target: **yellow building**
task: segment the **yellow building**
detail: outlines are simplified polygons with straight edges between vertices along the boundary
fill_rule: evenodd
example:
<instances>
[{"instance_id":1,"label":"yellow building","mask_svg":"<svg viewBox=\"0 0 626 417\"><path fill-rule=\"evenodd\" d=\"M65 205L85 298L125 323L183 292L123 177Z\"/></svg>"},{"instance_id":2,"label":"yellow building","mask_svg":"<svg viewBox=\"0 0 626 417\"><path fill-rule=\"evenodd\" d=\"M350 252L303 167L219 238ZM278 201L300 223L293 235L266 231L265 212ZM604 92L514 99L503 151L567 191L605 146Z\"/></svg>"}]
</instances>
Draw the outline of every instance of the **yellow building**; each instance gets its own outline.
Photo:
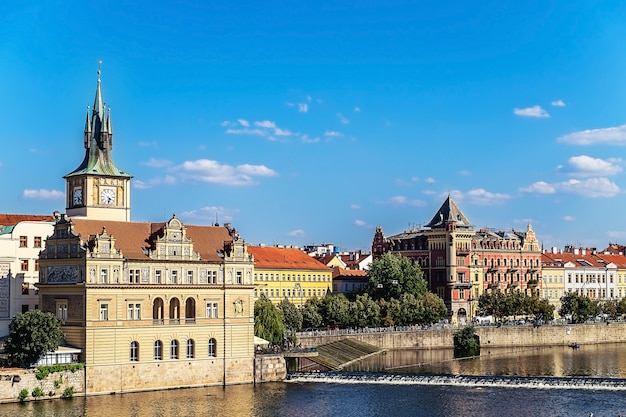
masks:
<instances>
[{"instance_id":1,"label":"yellow building","mask_svg":"<svg viewBox=\"0 0 626 417\"><path fill-rule=\"evenodd\" d=\"M66 176L68 215L58 215L53 231L40 255L39 288L40 310L55 313L62 321L67 343L82 350L81 361L85 363L86 393L118 392L252 382L254 367L253 273L254 265L246 244L231 227L185 225L175 216L163 223L129 222L130 210L129 175L115 167L111 157L112 139L110 116L104 114L100 82L98 78L95 104L85 129L85 158L79 168Z\"/></svg>"},{"instance_id":2,"label":"yellow building","mask_svg":"<svg viewBox=\"0 0 626 417\"><path fill-rule=\"evenodd\" d=\"M274 304L278 303L286 298L295 305L302 306L308 298L316 297L321 298L332 290L332 269L323 264L299 249L257 246L248 246L248 252L254 256L254 271L255 299L264 293Z\"/></svg>"}]
</instances>

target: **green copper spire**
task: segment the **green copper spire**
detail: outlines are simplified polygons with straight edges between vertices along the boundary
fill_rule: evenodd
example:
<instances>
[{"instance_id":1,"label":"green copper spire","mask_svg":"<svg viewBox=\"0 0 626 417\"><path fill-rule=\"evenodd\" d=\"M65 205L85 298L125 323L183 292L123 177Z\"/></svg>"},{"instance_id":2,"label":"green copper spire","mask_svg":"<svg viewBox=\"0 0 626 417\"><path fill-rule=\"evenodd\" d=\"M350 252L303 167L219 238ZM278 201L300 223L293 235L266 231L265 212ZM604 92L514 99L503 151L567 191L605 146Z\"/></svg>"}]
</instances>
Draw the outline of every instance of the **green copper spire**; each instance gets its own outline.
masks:
<instances>
[{"instance_id":1,"label":"green copper spire","mask_svg":"<svg viewBox=\"0 0 626 417\"><path fill-rule=\"evenodd\" d=\"M119 169L112 160L112 133L110 111L109 107L108 113L104 103L101 85L101 72L98 68L97 84L93 108L90 115L88 110L85 124L84 139L85 156L80 166L70 173L65 176L65 178L84 174L114 176L131 178L131 175Z\"/></svg>"}]
</instances>

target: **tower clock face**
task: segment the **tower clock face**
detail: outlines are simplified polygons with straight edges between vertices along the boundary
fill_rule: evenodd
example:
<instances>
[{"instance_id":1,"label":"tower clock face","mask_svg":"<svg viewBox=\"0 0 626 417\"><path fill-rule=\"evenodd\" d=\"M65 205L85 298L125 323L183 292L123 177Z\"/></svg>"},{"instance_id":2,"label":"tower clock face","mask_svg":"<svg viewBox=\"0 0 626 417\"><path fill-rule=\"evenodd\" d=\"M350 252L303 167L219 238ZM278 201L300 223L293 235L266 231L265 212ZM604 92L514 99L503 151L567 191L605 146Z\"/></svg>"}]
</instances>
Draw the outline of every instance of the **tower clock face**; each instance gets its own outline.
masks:
<instances>
[{"instance_id":1,"label":"tower clock face","mask_svg":"<svg viewBox=\"0 0 626 417\"><path fill-rule=\"evenodd\" d=\"M101 191L101 201L102 203L107 205L111 205L115 203L115 191L112 189L105 189Z\"/></svg>"},{"instance_id":2,"label":"tower clock face","mask_svg":"<svg viewBox=\"0 0 626 417\"><path fill-rule=\"evenodd\" d=\"M75 188L73 192L73 203L75 206L78 205L82 205L83 203L83 196L82 189L80 188Z\"/></svg>"}]
</instances>

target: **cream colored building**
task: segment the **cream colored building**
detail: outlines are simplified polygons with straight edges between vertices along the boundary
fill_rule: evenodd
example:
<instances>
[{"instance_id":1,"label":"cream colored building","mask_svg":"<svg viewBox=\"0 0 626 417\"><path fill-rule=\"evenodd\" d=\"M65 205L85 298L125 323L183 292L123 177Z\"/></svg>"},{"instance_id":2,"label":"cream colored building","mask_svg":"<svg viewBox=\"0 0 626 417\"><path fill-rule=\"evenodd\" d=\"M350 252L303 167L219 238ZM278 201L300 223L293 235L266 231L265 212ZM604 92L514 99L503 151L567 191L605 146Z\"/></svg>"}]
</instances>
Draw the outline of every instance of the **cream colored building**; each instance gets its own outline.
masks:
<instances>
[{"instance_id":1,"label":"cream colored building","mask_svg":"<svg viewBox=\"0 0 626 417\"><path fill-rule=\"evenodd\" d=\"M300 249L258 246L249 246L248 251L254 256L254 269L255 299L264 293L273 303L278 304L282 300L287 299L297 306L302 306L308 298L316 297L321 298L332 291L332 269L313 258Z\"/></svg>"},{"instance_id":2,"label":"cream colored building","mask_svg":"<svg viewBox=\"0 0 626 417\"><path fill-rule=\"evenodd\" d=\"M67 215L59 215L40 257L39 284L40 310L55 313L62 321L67 344L82 350L81 359L85 364L86 393L120 392L211 385L221 385L253 382L254 374L253 261L246 244L230 226L200 226L186 225L174 215L166 223L130 222L130 175L116 168L111 156L112 140L110 116L104 112L100 80L98 76L95 105L85 128L85 158L80 167L66 176L68 199Z\"/></svg>"},{"instance_id":3,"label":"cream colored building","mask_svg":"<svg viewBox=\"0 0 626 417\"><path fill-rule=\"evenodd\" d=\"M5 214L0 214L0 337L8 335L8 327L13 317L17 314L38 308L39 299L36 286L38 279L38 264L39 252L45 247L45 239L53 232L54 216Z\"/></svg>"}]
</instances>

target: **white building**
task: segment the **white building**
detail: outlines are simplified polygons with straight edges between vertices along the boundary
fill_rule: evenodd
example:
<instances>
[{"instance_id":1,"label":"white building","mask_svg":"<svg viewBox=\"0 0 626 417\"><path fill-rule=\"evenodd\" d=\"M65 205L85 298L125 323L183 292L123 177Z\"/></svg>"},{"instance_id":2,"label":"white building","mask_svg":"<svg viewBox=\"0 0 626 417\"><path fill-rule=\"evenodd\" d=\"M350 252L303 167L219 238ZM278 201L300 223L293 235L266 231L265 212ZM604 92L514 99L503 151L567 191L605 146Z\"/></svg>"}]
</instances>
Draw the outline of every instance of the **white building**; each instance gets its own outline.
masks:
<instances>
[{"instance_id":1,"label":"white building","mask_svg":"<svg viewBox=\"0 0 626 417\"><path fill-rule=\"evenodd\" d=\"M31 215L0 214L0 337L8 335L9 323L16 314L38 308L38 293L34 284L39 281L38 264L39 252L44 248L46 239L52 233L55 220L53 216Z\"/></svg>"}]
</instances>

